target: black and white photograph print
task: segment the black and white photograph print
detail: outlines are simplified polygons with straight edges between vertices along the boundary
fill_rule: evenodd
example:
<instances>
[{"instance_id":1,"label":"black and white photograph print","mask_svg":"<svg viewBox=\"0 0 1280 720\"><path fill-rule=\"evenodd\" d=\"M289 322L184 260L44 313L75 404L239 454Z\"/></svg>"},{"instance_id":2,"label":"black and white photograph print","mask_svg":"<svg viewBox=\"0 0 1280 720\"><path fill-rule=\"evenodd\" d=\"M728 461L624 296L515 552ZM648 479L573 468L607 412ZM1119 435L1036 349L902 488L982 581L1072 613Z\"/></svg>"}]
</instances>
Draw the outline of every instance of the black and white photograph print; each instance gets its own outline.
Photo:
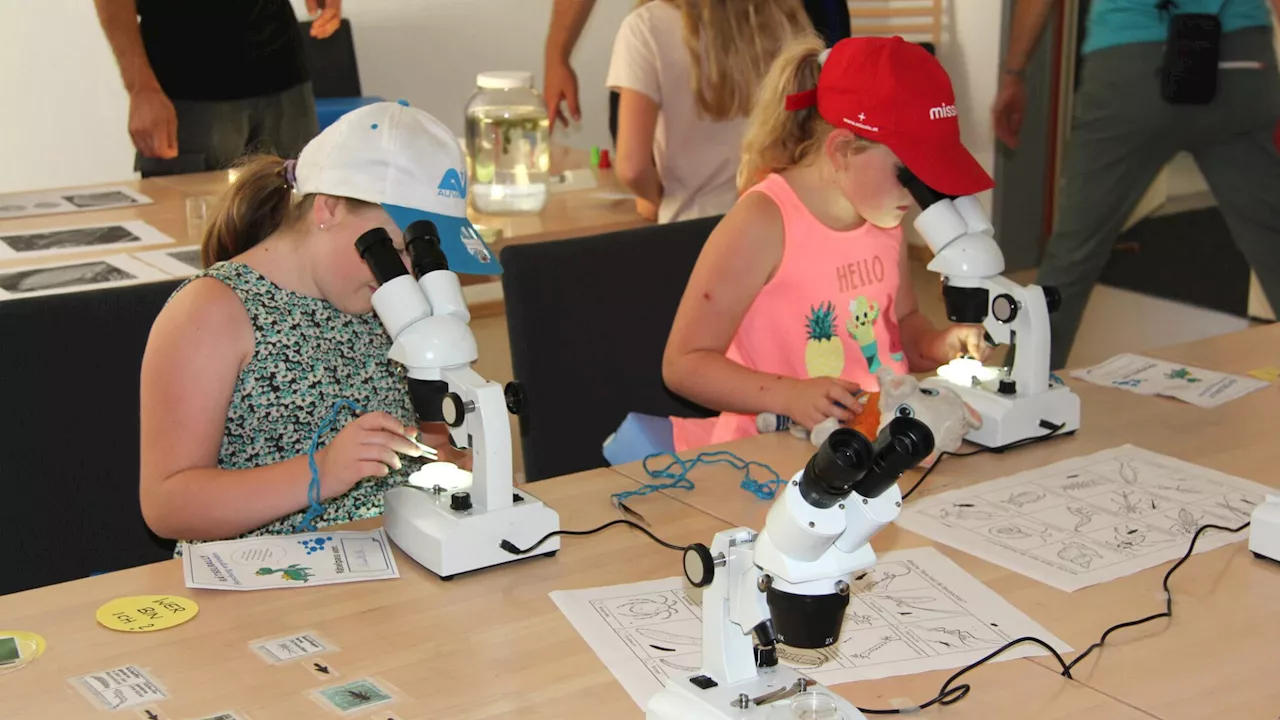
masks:
<instances>
[{"instance_id":1,"label":"black and white photograph print","mask_svg":"<svg viewBox=\"0 0 1280 720\"><path fill-rule=\"evenodd\" d=\"M63 195L62 198L77 208L84 209L97 209L137 205L138 201L127 193L117 190L84 193Z\"/></svg>"},{"instance_id":2,"label":"black and white photograph print","mask_svg":"<svg viewBox=\"0 0 1280 720\"><path fill-rule=\"evenodd\" d=\"M200 257L200 248L196 246L183 246L183 247L136 253L133 256L175 277L185 277L194 275L204 269Z\"/></svg>"},{"instance_id":3,"label":"black and white photograph print","mask_svg":"<svg viewBox=\"0 0 1280 720\"><path fill-rule=\"evenodd\" d=\"M112 186L69 190L0 194L0 219L142 206L152 204L151 198L124 186Z\"/></svg>"},{"instance_id":4,"label":"black and white photograph print","mask_svg":"<svg viewBox=\"0 0 1280 720\"><path fill-rule=\"evenodd\" d=\"M6 270L0 271L0 301L18 298L54 294L166 279L170 276L151 266L127 255L119 255L96 260Z\"/></svg>"},{"instance_id":5,"label":"black and white photograph print","mask_svg":"<svg viewBox=\"0 0 1280 720\"><path fill-rule=\"evenodd\" d=\"M109 225L70 227L0 235L0 259L35 256L118 247L122 249L170 243L175 241L144 222L127 222Z\"/></svg>"}]
</instances>

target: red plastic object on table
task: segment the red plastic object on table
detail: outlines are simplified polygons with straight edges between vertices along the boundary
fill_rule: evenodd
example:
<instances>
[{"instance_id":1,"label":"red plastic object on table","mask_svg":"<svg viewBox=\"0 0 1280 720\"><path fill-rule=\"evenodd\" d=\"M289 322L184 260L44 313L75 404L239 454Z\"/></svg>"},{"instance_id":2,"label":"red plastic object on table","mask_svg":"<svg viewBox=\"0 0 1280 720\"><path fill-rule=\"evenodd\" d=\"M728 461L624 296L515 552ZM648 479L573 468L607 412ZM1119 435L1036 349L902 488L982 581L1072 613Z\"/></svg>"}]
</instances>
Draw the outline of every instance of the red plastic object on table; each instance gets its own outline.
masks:
<instances>
[{"instance_id":1,"label":"red plastic object on table","mask_svg":"<svg viewBox=\"0 0 1280 720\"><path fill-rule=\"evenodd\" d=\"M611 163L608 149L601 149L598 167L600 169L607 169L611 168Z\"/></svg>"}]
</instances>

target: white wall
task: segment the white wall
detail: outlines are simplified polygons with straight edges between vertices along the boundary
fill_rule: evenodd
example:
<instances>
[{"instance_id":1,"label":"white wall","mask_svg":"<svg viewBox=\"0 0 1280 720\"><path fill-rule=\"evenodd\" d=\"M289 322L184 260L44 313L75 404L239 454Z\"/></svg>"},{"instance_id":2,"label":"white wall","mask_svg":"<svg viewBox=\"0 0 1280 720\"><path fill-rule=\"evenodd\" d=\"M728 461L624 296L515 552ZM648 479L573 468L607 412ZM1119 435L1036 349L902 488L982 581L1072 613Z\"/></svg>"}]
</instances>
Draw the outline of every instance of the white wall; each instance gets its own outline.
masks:
<instances>
[{"instance_id":1,"label":"white wall","mask_svg":"<svg viewBox=\"0 0 1280 720\"><path fill-rule=\"evenodd\" d=\"M0 123L0 192L116 181L132 177L133 149L127 134L127 101L114 60L97 20L92 0L0 0L0 79L0 95L4 109Z\"/></svg>"},{"instance_id":2,"label":"white wall","mask_svg":"<svg viewBox=\"0 0 1280 720\"><path fill-rule=\"evenodd\" d=\"M475 86L476 73L488 70L523 70L535 72L535 86L541 91L544 45L553 0L345 0L342 11L353 25L363 92L393 100L402 98L434 115L461 136L463 132L463 109ZM578 76L583 118L582 127L571 133L557 133L558 140L581 147L609 147L607 91L604 78L616 30L633 4L630 0L599 0L576 48L573 62ZM305 0L290 0L301 17L305 17ZM468 39L468 35L481 38L478 43Z\"/></svg>"},{"instance_id":3,"label":"white wall","mask_svg":"<svg viewBox=\"0 0 1280 720\"><path fill-rule=\"evenodd\" d=\"M0 0L0 67L5 68L0 93L6 110L0 123L0 192L117 181L133 177L133 149L127 133L128 101L91 0ZM541 88L544 43L552 0L346 0L343 10L354 26L362 85L367 94L405 100L434 114L461 135L463 130L462 108L473 90L475 74L483 70L520 69L533 71ZM559 133L559 140L582 147L608 144L608 103L604 80L615 31L632 4L623 0L601 0L580 40L574 57L583 103L583 123L575 132ZM305 0L291 0L301 16L305 16ZM483 38L478 44L463 40L471 33Z\"/></svg>"},{"instance_id":4,"label":"white wall","mask_svg":"<svg viewBox=\"0 0 1280 720\"><path fill-rule=\"evenodd\" d=\"M97 22L91 0L0 0L5 22L0 25L0 67L6 68L0 88L6 110L0 123L0 192L115 181L132 177L133 150L127 134L128 105L113 57ZM433 114L462 135L462 107L473 90L475 73L487 69L523 69L533 71L541 88L543 49L552 0L345 0L344 12L354 25L360 73L365 92L393 99L403 98ZM1002 0L951 0L947 0L946 34L939 53L956 86L964 141L990 171L995 165L989 116L997 79ZM585 118L580 128L557 139L581 147L608 146L607 101L604 79L616 28L633 5L631 0L599 0L574 54ZM306 0L290 0L302 16ZM463 39L471 32L483 38L478 44ZM484 21L485 14L500 20Z\"/></svg>"}]
</instances>

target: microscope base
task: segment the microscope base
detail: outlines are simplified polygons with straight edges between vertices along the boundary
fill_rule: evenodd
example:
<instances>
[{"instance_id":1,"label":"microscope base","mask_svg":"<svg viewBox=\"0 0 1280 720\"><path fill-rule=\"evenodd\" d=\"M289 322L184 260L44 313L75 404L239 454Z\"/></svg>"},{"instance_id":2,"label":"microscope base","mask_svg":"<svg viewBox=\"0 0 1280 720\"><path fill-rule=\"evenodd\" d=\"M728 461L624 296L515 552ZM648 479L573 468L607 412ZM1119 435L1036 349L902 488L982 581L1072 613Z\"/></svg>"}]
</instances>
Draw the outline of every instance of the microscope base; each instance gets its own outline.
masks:
<instances>
[{"instance_id":1,"label":"microscope base","mask_svg":"<svg viewBox=\"0 0 1280 720\"><path fill-rule=\"evenodd\" d=\"M755 678L732 685L720 685L704 690L694 685L687 676L667 679L663 689L650 699L646 712L646 720L791 720L798 715L792 714L791 701L795 696L760 705L753 704L745 710L737 707L736 702L741 694L754 698L794 685L799 678L805 677L792 668L780 664L772 668L759 668ZM866 720L865 716L850 703L827 688L810 680L808 692L826 695L835 701L841 720Z\"/></svg>"},{"instance_id":2,"label":"microscope base","mask_svg":"<svg viewBox=\"0 0 1280 720\"><path fill-rule=\"evenodd\" d=\"M388 534L395 544L415 561L445 581L456 575L541 555L554 555L560 546L559 536L550 538L538 548L537 554L516 555L499 548L501 541L508 540L521 548L528 547L549 533L560 529L558 514L536 498L514 488L512 493L524 499L507 507L488 512L476 508L461 512L450 509L450 494L439 494L406 484L385 492L384 524Z\"/></svg>"},{"instance_id":3,"label":"microscope base","mask_svg":"<svg viewBox=\"0 0 1280 720\"><path fill-rule=\"evenodd\" d=\"M1041 425L1041 421L1064 425L1056 434L1063 435L1078 431L1080 423L1080 399L1068 386L1060 385L1034 395L1003 395L984 387L968 387L948 384L982 417L982 427L969 433L965 440L987 447L998 447L1022 440L1046 435L1051 429Z\"/></svg>"}]
</instances>

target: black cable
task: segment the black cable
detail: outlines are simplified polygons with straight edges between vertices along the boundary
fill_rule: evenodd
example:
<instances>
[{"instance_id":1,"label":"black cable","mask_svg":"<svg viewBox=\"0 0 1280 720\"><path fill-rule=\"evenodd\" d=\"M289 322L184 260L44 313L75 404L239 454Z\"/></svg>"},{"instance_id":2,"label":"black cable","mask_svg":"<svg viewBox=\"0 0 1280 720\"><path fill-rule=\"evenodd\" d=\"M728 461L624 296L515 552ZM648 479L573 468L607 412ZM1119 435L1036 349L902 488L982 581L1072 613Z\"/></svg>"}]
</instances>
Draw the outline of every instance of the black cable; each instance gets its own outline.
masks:
<instances>
[{"instance_id":1,"label":"black cable","mask_svg":"<svg viewBox=\"0 0 1280 720\"><path fill-rule=\"evenodd\" d=\"M561 535L572 536L582 536L594 534L619 524L631 526L639 530L659 544L669 549L680 551L686 550L688 546L680 546L664 541L642 526L630 520L618 519L590 530L559 530L548 533L527 549L520 549L508 540L502 540L499 547L510 553L520 555L530 553L553 536Z\"/></svg>"},{"instance_id":2,"label":"black cable","mask_svg":"<svg viewBox=\"0 0 1280 720\"><path fill-rule=\"evenodd\" d=\"M1192 556L1197 540L1206 530L1215 529L1234 534L1249 527L1250 522L1234 528L1211 524L1200 526L1195 533L1186 552L1165 574L1162 584L1166 597L1166 611L1132 621L1123 622L1108 628L1097 642L1093 644L1068 664L1056 650L1038 638L1024 637L1013 640L975 662L963 668L948 679L934 698L917 707L885 710L858 708L864 714L882 715L893 714L908 714L920 711L935 704L950 705L965 697L972 688L966 683L952 688L951 684L971 670L987 662L1013 647L1026 642L1035 643L1049 650L1062 668L1061 675L1068 679L1074 679L1070 671L1094 650L1100 648L1112 633L1119 630L1137 626L1161 618L1172 618L1172 594L1169 588L1170 577Z\"/></svg>"},{"instance_id":3,"label":"black cable","mask_svg":"<svg viewBox=\"0 0 1280 720\"><path fill-rule=\"evenodd\" d=\"M965 452L955 452L943 451L931 467L926 469L917 481L902 497L903 501L909 498L931 473L935 469L940 465L943 459L948 456L961 457L968 457L989 452L1000 454L1006 451L1052 438L1065 427L1065 423L1053 424L1043 420L1041 425L1050 428L1044 434L1018 440L997 447L984 447Z\"/></svg>"}]
</instances>

